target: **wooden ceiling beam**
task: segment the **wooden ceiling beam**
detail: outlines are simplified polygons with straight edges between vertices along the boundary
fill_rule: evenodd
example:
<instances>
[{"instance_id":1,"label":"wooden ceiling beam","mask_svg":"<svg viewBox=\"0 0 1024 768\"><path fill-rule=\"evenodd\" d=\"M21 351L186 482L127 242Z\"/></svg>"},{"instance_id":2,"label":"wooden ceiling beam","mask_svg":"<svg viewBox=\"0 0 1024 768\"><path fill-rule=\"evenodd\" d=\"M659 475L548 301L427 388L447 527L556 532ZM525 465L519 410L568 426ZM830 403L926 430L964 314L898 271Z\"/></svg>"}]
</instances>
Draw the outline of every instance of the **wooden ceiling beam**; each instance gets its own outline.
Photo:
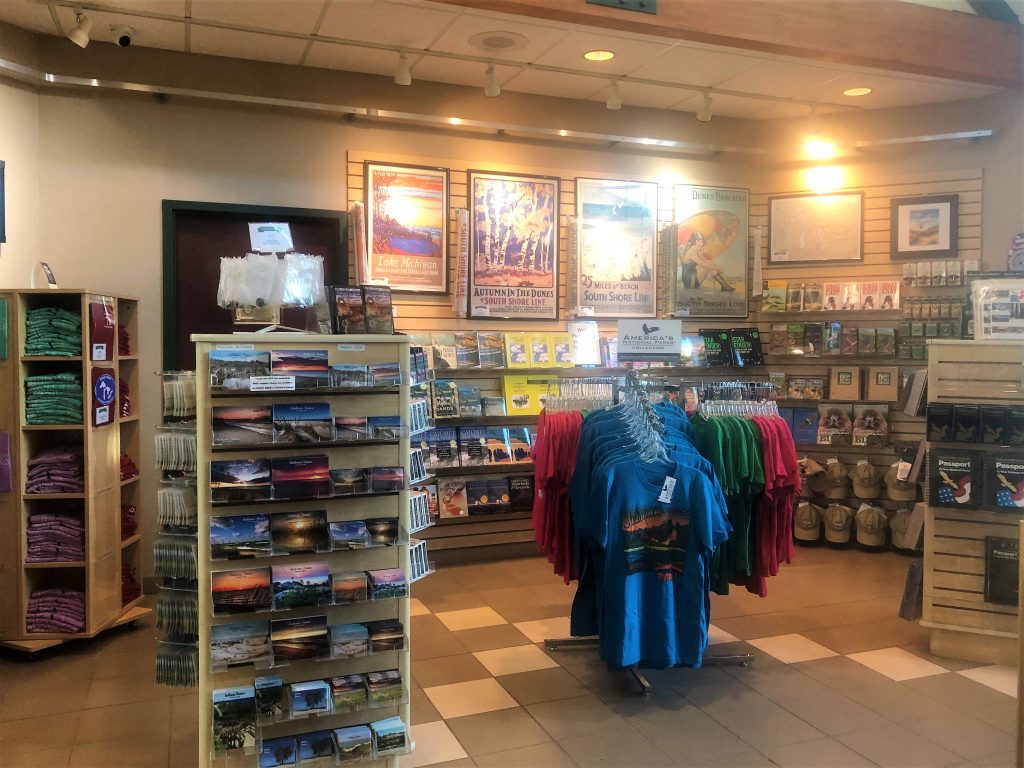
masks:
<instances>
[{"instance_id":1,"label":"wooden ceiling beam","mask_svg":"<svg viewBox=\"0 0 1024 768\"><path fill-rule=\"evenodd\" d=\"M875 0L869 3L845 0L661 0L656 15L587 4L584 0L438 0L449 5L581 25L821 61L1011 88L1024 88L1024 36L1020 25L893 0Z\"/></svg>"}]
</instances>

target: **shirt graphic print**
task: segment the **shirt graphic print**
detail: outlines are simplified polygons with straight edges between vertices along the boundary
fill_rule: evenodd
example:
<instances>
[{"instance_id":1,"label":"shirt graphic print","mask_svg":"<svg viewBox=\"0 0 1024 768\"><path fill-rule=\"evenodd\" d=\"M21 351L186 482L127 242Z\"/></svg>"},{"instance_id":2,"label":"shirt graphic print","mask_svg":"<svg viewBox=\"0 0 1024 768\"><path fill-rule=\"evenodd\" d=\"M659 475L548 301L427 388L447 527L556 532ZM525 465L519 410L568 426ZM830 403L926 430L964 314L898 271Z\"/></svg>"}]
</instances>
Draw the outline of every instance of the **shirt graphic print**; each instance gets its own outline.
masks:
<instances>
[{"instance_id":1,"label":"shirt graphic print","mask_svg":"<svg viewBox=\"0 0 1024 768\"><path fill-rule=\"evenodd\" d=\"M622 518L622 536L627 575L643 572L656 572L661 579L668 581L683 573L687 554L687 544L689 540L690 518L689 513L683 510L660 507L643 506L624 514Z\"/></svg>"}]
</instances>

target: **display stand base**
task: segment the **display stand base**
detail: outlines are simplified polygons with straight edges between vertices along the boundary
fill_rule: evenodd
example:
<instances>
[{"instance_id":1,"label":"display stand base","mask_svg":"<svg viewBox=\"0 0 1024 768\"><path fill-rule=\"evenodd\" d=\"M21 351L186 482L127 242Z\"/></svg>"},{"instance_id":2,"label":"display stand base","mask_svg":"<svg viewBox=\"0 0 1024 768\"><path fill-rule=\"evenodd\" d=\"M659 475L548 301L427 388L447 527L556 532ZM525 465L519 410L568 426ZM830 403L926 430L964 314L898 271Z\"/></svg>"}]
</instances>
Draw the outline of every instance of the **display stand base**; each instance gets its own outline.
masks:
<instances>
[{"instance_id":1,"label":"display stand base","mask_svg":"<svg viewBox=\"0 0 1024 768\"><path fill-rule=\"evenodd\" d=\"M553 651L564 648L597 647L599 637L587 637L545 639L544 644L546 649ZM707 656L703 658L702 666L734 665L748 667L754 659L753 654L745 653L743 654L731 654L716 656ZM644 696L650 695L651 684L646 676L635 664L625 669L633 678L639 688L638 693Z\"/></svg>"},{"instance_id":2,"label":"display stand base","mask_svg":"<svg viewBox=\"0 0 1024 768\"><path fill-rule=\"evenodd\" d=\"M60 638L48 637L44 639L32 640L27 639L17 640L0 640L0 647L7 648L25 653L32 654L75 640L92 638L101 633L116 627L131 623L138 620L151 613L153 609L136 606L126 611L110 623L105 626L98 632L90 634L86 633L70 634L66 637Z\"/></svg>"}]
</instances>

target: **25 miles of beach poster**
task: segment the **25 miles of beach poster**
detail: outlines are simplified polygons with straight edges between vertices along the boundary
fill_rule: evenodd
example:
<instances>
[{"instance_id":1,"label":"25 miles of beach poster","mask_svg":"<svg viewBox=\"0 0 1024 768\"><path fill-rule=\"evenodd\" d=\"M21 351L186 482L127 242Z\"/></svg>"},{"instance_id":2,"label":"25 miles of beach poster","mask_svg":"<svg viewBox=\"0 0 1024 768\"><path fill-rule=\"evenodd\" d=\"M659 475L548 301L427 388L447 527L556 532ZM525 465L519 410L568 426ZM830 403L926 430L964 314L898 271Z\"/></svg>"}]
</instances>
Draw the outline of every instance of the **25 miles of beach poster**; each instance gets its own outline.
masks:
<instances>
[{"instance_id":1,"label":"25 miles of beach poster","mask_svg":"<svg viewBox=\"0 0 1024 768\"><path fill-rule=\"evenodd\" d=\"M473 210L473 224L469 278L469 313L471 317L552 320L558 317L558 228L559 181L552 177L514 175L470 170L469 175L469 192Z\"/></svg>"},{"instance_id":2,"label":"25 miles of beach poster","mask_svg":"<svg viewBox=\"0 0 1024 768\"><path fill-rule=\"evenodd\" d=\"M656 263L658 188L657 183L578 178L576 194L579 235L578 283L577 296L580 305L592 308L594 317L656 317Z\"/></svg>"},{"instance_id":3,"label":"25 miles of beach poster","mask_svg":"<svg viewBox=\"0 0 1024 768\"><path fill-rule=\"evenodd\" d=\"M672 299L673 317L746 317L748 285L748 190L688 185L675 185L675 217L677 240L674 262L671 266L673 291Z\"/></svg>"},{"instance_id":4,"label":"25 miles of beach poster","mask_svg":"<svg viewBox=\"0 0 1024 768\"><path fill-rule=\"evenodd\" d=\"M367 214L367 251L366 282L384 279L393 290L438 293L446 293L448 289L448 195L449 177L447 169L376 163L367 161L365 165L365 187Z\"/></svg>"}]
</instances>

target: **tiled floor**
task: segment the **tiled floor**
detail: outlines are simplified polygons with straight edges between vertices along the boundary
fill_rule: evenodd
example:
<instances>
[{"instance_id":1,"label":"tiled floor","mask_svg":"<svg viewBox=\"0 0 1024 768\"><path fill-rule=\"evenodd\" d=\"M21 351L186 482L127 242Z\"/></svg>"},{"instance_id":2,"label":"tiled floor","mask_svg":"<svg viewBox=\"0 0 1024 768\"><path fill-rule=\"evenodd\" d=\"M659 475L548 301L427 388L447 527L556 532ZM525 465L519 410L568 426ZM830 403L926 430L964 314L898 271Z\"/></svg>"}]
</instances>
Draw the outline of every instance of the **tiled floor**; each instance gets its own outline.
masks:
<instances>
[{"instance_id":1,"label":"tiled floor","mask_svg":"<svg viewBox=\"0 0 1024 768\"><path fill-rule=\"evenodd\" d=\"M706 656L750 652L756 659L750 668L728 666L648 671L654 689L648 698L637 696L628 673L607 671L592 649L545 650L543 639L566 636L573 588L564 586L538 558L444 569L414 588L412 710L416 752L401 761L403 768L547 768L605 766L786 766L814 768L857 766L1011 766L1014 760L1016 670L930 657L923 628L895 617L909 560L896 555L800 548L795 563L770 582L767 600L742 593L713 598L711 644ZM195 695L152 685L153 645L151 628L146 626L63 649L32 663L14 655L0 655L0 768L186 768L195 765L197 706Z\"/></svg>"}]
</instances>

